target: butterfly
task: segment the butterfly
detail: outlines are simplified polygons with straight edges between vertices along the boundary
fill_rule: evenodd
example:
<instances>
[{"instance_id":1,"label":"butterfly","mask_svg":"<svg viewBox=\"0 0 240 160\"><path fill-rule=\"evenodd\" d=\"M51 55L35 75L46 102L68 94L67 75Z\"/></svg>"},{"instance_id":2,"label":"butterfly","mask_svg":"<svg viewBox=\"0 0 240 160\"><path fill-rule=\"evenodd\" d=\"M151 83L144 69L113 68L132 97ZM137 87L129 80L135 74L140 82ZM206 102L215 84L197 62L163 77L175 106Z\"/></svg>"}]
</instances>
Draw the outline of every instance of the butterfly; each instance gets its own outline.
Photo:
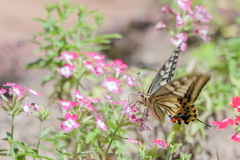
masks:
<instances>
[{"instance_id":1,"label":"butterfly","mask_svg":"<svg viewBox=\"0 0 240 160\"><path fill-rule=\"evenodd\" d=\"M196 120L202 122L197 117L198 110L194 103L198 96L202 88L203 88L210 78L210 76L202 74L200 75L193 75L187 76L171 81L173 77L179 53L179 48L173 52L171 56L168 60L158 72L149 88L147 94L142 94L142 103L149 109L156 120L160 122L164 122L164 115L162 109L168 112L170 118L173 123L177 123L179 124L183 123L188 124L191 122Z\"/></svg>"}]
</instances>

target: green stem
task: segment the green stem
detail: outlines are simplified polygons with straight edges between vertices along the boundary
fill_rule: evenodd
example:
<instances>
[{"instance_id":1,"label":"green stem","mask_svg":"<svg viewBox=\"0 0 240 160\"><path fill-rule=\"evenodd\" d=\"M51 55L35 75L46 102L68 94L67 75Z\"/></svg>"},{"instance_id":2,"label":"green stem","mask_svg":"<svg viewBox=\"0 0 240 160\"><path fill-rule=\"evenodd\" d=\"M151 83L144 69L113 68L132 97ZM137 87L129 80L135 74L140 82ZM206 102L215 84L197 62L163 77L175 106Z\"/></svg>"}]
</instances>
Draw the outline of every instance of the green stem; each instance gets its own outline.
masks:
<instances>
[{"instance_id":1,"label":"green stem","mask_svg":"<svg viewBox=\"0 0 240 160\"><path fill-rule=\"evenodd\" d=\"M74 154L73 160L77 160L78 158L77 157L78 149L78 145L79 133L79 129L77 129L77 134L76 141L75 145Z\"/></svg>"},{"instance_id":2,"label":"green stem","mask_svg":"<svg viewBox=\"0 0 240 160\"><path fill-rule=\"evenodd\" d=\"M105 153L105 157L106 157L112 143L119 128L119 125L118 125L113 134L110 142Z\"/></svg>"},{"instance_id":3,"label":"green stem","mask_svg":"<svg viewBox=\"0 0 240 160\"><path fill-rule=\"evenodd\" d=\"M40 131L39 138L37 146L37 152L39 156L39 151L40 143L41 139L40 139L42 136L42 122L41 120L40 127ZM35 158L34 157L34 159L35 159Z\"/></svg>"},{"instance_id":4,"label":"green stem","mask_svg":"<svg viewBox=\"0 0 240 160\"><path fill-rule=\"evenodd\" d=\"M11 135L11 139L13 142L14 138L13 140L14 130L14 120L15 116L13 114L12 118L12 122ZM10 148L11 146L11 155L13 160L15 160L14 146L15 145L11 143Z\"/></svg>"}]
</instances>

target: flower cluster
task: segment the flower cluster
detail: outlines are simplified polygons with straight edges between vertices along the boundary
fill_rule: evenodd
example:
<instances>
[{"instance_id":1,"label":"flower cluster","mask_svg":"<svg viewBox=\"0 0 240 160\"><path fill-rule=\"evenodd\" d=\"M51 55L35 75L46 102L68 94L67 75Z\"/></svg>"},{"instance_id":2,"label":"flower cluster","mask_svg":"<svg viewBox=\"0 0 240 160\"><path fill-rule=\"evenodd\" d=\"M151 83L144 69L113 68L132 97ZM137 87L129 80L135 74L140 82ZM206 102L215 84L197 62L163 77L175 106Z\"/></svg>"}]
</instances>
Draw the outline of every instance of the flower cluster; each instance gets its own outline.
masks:
<instances>
[{"instance_id":1,"label":"flower cluster","mask_svg":"<svg viewBox=\"0 0 240 160\"><path fill-rule=\"evenodd\" d=\"M71 107L75 106L79 106L84 107L83 111L81 112L93 112L93 114L95 114L96 126L104 131L108 131L106 124L105 124L107 121L103 113L99 113L97 109L93 105L94 103L98 103L102 102L97 98L89 99L83 95L81 94L79 90L76 90L75 94L74 95L77 99L78 100L77 102L71 101L58 100L59 104L65 109L71 109ZM79 116L76 114L71 115L70 113L69 113L65 115L65 120L67 121L63 121L61 124L62 130L63 128L65 132L71 132L72 130L72 129L80 127L80 123L78 121Z\"/></svg>"},{"instance_id":2,"label":"flower cluster","mask_svg":"<svg viewBox=\"0 0 240 160\"><path fill-rule=\"evenodd\" d=\"M56 60L61 60L67 63L68 64L66 64L62 67L61 68L57 68L57 72L61 75L67 77L65 78L69 78L72 74L72 72L75 68L76 67L72 64L71 60L76 59L80 56L76 54L78 53L74 52L69 53L66 51L64 51L62 52L60 57L55 57Z\"/></svg>"},{"instance_id":3,"label":"flower cluster","mask_svg":"<svg viewBox=\"0 0 240 160\"><path fill-rule=\"evenodd\" d=\"M169 145L167 141L165 143L163 140L153 139L153 143L157 145L157 147L161 148L165 148L169 146ZM140 143L143 144L139 141L137 141L130 139L132 138L128 138L128 140L132 143L138 144ZM149 148L148 145L147 148Z\"/></svg>"},{"instance_id":4,"label":"flower cluster","mask_svg":"<svg viewBox=\"0 0 240 160\"><path fill-rule=\"evenodd\" d=\"M142 115L143 115L139 109L140 108L135 107L137 106L132 106L127 103L126 100L121 100L119 99L120 104L123 106L122 112L123 110L123 112L128 118L131 123L135 123L135 122L139 124L138 126L139 126L138 130L141 131L146 130L151 131L151 129L147 126L144 124L144 120L141 118L136 117L136 115L140 113Z\"/></svg>"},{"instance_id":5,"label":"flower cluster","mask_svg":"<svg viewBox=\"0 0 240 160\"><path fill-rule=\"evenodd\" d=\"M105 57L104 55L100 55L94 52L88 52L90 53L82 52L82 54L86 55L86 59L87 60L83 61L84 65L85 68L97 76L98 76L101 74L105 75L103 76L108 78L102 82L102 86L106 88L109 92L116 93L120 93L121 91L120 85L121 85L123 80L126 82L123 84L127 84L129 86L138 86L139 84L135 82L135 78L126 74L125 71L128 67L122 60L117 59L113 61L109 64L106 64L104 59Z\"/></svg>"},{"instance_id":6,"label":"flower cluster","mask_svg":"<svg viewBox=\"0 0 240 160\"><path fill-rule=\"evenodd\" d=\"M17 99L15 100L22 102L20 103L22 110L23 111L24 111L26 115L30 115L31 113L30 106L34 107L34 111L38 112L40 108L38 106L36 103L29 103L28 100L24 94L24 89L30 93L30 94L40 96L43 94L38 93L35 91L26 87L22 88L21 85L19 85L15 83L11 83L7 82L7 83L2 85L5 87L10 87L8 93L10 95ZM8 91L2 88L1 87L0 94L0 95L4 101L7 101L6 97L3 95ZM17 105L16 107L18 107Z\"/></svg>"},{"instance_id":7,"label":"flower cluster","mask_svg":"<svg viewBox=\"0 0 240 160\"><path fill-rule=\"evenodd\" d=\"M207 43L209 42L211 38L207 36L208 28L205 24L210 22L210 19L212 19L212 16L205 10L203 6L194 6L193 12L191 9L192 2L189 0L174 0L177 2L179 8L180 8L181 12L176 12L167 5L162 7L162 13L165 13L170 15L174 22L176 30L174 31L170 30L168 26L162 22L157 23L155 27L155 28L160 30L165 29L171 34L171 41L173 45L177 47L181 44L180 49L184 51L187 47L186 40L187 42L188 36L189 36L194 34L200 36L206 44ZM191 30L188 28L194 28L194 31L187 33L185 32Z\"/></svg>"},{"instance_id":8,"label":"flower cluster","mask_svg":"<svg viewBox=\"0 0 240 160\"><path fill-rule=\"evenodd\" d=\"M240 121L240 117L235 116L237 117L234 119L228 118L218 122L216 121L212 121L211 124L214 125L218 126L219 131L221 129L226 129L228 125L229 124L233 126L234 126L234 129L235 127L237 133L236 133L232 136L231 140L238 142L240 142L240 138L239 134L240 128L238 127L239 123L238 122ZM232 104L229 105L233 107L233 108L237 108L237 112L240 112L240 98L238 97L233 97L232 100Z\"/></svg>"},{"instance_id":9,"label":"flower cluster","mask_svg":"<svg viewBox=\"0 0 240 160\"><path fill-rule=\"evenodd\" d=\"M168 147L168 142L167 141L165 142L161 140L154 139L153 142L154 143L159 147L161 148L165 148Z\"/></svg>"},{"instance_id":10,"label":"flower cluster","mask_svg":"<svg viewBox=\"0 0 240 160\"><path fill-rule=\"evenodd\" d=\"M96 74L94 75L98 76L102 74L107 79L102 82L102 86L106 88L109 92L116 93L120 93L121 89L120 86L122 82L128 86L139 86L139 83L135 82L135 78L126 74L125 70L128 66L121 60L117 59L108 64L105 63L105 55L100 55L95 52L88 52L90 53L84 52L84 51L80 53L86 56L86 57L83 61L76 52L74 52L68 53L67 51L63 51L60 57L56 57L55 59L57 60L61 60L67 63L63 67L59 68L56 69L59 74L68 78L72 75L74 69L77 69L72 62L72 60L77 59L78 59L83 62L83 68L91 73ZM80 66L79 70L83 69ZM81 72L82 74L86 72Z\"/></svg>"}]
</instances>

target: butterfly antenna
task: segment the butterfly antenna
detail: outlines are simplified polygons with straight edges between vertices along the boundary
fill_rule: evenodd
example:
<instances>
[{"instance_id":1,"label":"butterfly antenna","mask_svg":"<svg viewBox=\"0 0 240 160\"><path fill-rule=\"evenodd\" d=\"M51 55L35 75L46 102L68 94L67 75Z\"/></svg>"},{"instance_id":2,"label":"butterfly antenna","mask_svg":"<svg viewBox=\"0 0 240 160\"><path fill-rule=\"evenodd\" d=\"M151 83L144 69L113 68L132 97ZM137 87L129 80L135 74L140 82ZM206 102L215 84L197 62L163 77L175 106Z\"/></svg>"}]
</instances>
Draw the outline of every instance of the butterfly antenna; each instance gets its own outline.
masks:
<instances>
[{"instance_id":1,"label":"butterfly antenna","mask_svg":"<svg viewBox=\"0 0 240 160\"><path fill-rule=\"evenodd\" d=\"M203 124L204 124L209 127L211 128L211 125L207 124L203 122L197 118L196 119L196 120Z\"/></svg>"},{"instance_id":2,"label":"butterfly antenna","mask_svg":"<svg viewBox=\"0 0 240 160\"><path fill-rule=\"evenodd\" d=\"M143 93L146 93L144 91L143 84L139 76L140 72L137 74L137 75L142 87Z\"/></svg>"}]
</instances>

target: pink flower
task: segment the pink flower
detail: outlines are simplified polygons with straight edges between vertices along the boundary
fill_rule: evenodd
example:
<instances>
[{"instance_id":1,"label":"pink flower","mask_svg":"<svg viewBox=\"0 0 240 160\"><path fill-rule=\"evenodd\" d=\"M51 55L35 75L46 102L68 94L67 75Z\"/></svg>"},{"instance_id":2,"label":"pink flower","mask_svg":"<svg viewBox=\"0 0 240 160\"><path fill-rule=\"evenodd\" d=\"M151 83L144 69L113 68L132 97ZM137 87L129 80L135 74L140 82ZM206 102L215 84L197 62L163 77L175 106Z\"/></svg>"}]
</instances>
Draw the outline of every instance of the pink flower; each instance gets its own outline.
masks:
<instances>
[{"instance_id":1,"label":"pink flower","mask_svg":"<svg viewBox=\"0 0 240 160\"><path fill-rule=\"evenodd\" d=\"M180 48L183 52L185 50L187 46L186 42L188 38L187 34L184 32L177 34L176 36L171 38L171 41L174 46L179 47L179 45L181 45Z\"/></svg>"},{"instance_id":2,"label":"pink flower","mask_svg":"<svg viewBox=\"0 0 240 160\"><path fill-rule=\"evenodd\" d=\"M91 62L90 61L86 61L88 62L84 63L85 68L90 71L94 73L95 73L95 69Z\"/></svg>"},{"instance_id":3,"label":"pink flower","mask_svg":"<svg viewBox=\"0 0 240 160\"><path fill-rule=\"evenodd\" d=\"M240 121L240 117L237 117L234 121L236 125L240 124L237 122Z\"/></svg>"},{"instance_id":4,"label":"pink flower","mask_svg":"<svg viewBox=\"0 0 240 160\"><path fill-rule=\"evenodd\" d=\"M2 94L6 93L6 90L2 88L1 87L0 94L0 95L4 95Z\"/></svg>"},{"instance_id":5,"label":"pink flower","mask_svg":"<svg viewBox=\"0 0 240 160\"><path fill-rule=\"evenodd\" d=\"M239 133L236 133L236 134L232 136L231 140L236 142L240 142L240 138Z\"/></svg>"},{"instance_id":6,"label":"pink flower","mask_svg":"<svg viewBox=\"0 0 240 160\"><path fill-rule=\"evenodd\" d=\"M185 24L183 19L182 18L180 13L177 13L175 17L176 23L176 27L179 28L180 28Z\"/></svg>"},{"instance_id":7,"label":"pink flower","mask_svg":"<svg viewBox=\"0 0 240 160\"><path fill-rule=\"evenodd\" d=\"M131 76L125 75L124 74L123 78L126 79L128 87L131 86L139 86L139 83L135 82L135 78Z\"/></svg>"},{"instance_id":8,"label":"pink flower","mask_svg":"<svg viewBox=\"0 0 240 160\"><path fill-rule=\"evenodd\" d=\"M193 18L195 18L202 22L207 23L211 22L210 21L211 18L212 20L212 16L205 10L203 6L195 6L194 11L194 13L190 16Z\"/></svg>"},{"instance_id":9,"label":"pink flower","mask_svg":"<svg viewBox=\"0 0 240 160\"><path fill-rule=\"evenodd\" d=\"M133 106L132 108L126 101L127 100L120 100L119 98L120 103L123 107L123 109L122 110L125 115L129 117L133 115L136 111Z\"/></svg>"},{"instance_id":10,"label":"pink flower","mask_svg":"<svg viewBox=\"0 0 240 160\"><path fill-rule=\"evenodd\" d=\"M88 100L85 96L81 95L79 90L76 90L75 94L73 95L77 98L79 99L77 100Z\"/></svg>"},{"instance_id":11,"label":"pink flower","mask_svg":"<svg viewBox=\"0 0 240 160\"><path fill-rule=\"evenodd\" d=\"M140 126L139 124L138 129L140 131L148 130L146 131L151 131L151 129L147 126L145 124L143 119L142 118L138 118L137 117L136 122L140 122Z\"/></svg>"},{"instance_id":12,"label":"pink flower","mask_svg":"<svg viewBox=\"0 0 240 160\"><path fill-rule=\"evenodd\" d=\"M9 89L9 93L11 96L14 92L17 96L19 100L22 96L23 98L23 95L22 95L24 92L23 88L22 90L21 87L22 86L15 84L12 86L13 87Z\"/></svg>"},{"instance_id":13,"label":"pink flower","mask_svg":"<svg viewBox=\"0 0 240 160\"><path fill-rule=\"evenodd\" d=\"M103 94L103 98L110 103L117 104L119 104L119 102L114 102L112 99L111 101L111 97L108 95L104 95L104 92Z\"/></svg>"},{"instance_id":14,"label":"pink flower","mask_svg":"<svg viewBox=\"0 0 240 160\"><path fill-rule=\"evenodd\" d=\"M102 86L106 88L109 92L118 93L120 93L121 89L119 86L121 83L122 82L118 79L115 79L111 77L108 77L107 80L103 81Z\"/></svg>"},{"instance_id":15,"label":"pink flower","mask_svg":"<svg viewBox=\"0 0 240 160\"><path fill-rule=\"evenodd\" d=\"M76 59L80 56L75 52L71 52L70 55L67 51L63 51L62 53L61 51L61 57L56 57L55 59L59 60L63 60L68 63L71 64L72 64L71 61L71 60Z\"/></svg>"},{"instance_id":16,"label":"pink flower","mask_svg":"<svg viewBox=\"0 0 240 160\"><path fill-rule=\"evenodd\" d=\"M23 103L23 104L22 108L25 113L25 115L26 113L28 117L29 116L31 112L30 107L29 109L29 104L27 103Z\"/></svg>"},{"instance_id":17,"label":"pink flower","mask_svg":"<svg viewBox=\"0 0 240 160\"><path fill-rule=\"evenodd\" d=\"M191 11L191 7L189 6L193 3L189 0L175 0L178 4L179 8L184 10Z\"/></svg>"},{"instance_id":18,"label":"pink flower","mask_svg":"<svg viewBox=\"0 0 240 160\"><path fill-rule=\"evenodd\" d=\"M229 105L231 106L238 109L237 111L240 112L240 98L238 97L233 97L232 100L232 104Z\"/></svg>"},{"instance_id":19,"label":"pink flower","mask_svg":"<svg viewBox=\"0 0 240 160\"><path fill-rule=\"evenodd\" d=\"M61 124L62 130L63 128L65 132L71 132L72 130L72 129L80 127L80 124L77 122L75 121L78 119L77 115L72 115L72 117L70 113L69 113L65 115L65 120L67 121L63 121Z\"/></svg>"},{"instance_id":20,"label":"pink flower","mask_svg":"<svg viewBox=\"0 0 240 160\"><path fill-rule=\"evenodd\" d=\"M62 106L64 109L70 109L71 106L75 106L79 103L72 101L67 101L61 100L57 100Z\"/></svg>"},{"instance_id":21,"label":"pink flower","mask_svg":"<svg viewBox=\"0 0 240 160\"><path fill-rule=\"evenodd\" d=\"M98 115L95 116L97 127L98 128L102 129L104 131L108 131L106 124L100 119L96 116Z\"/></svg>"},{"instance_id":22,"label":"pink flower","mask_svg":"<svg viewBox=\"0 0 240 160\"><path fill-rule=\"evenodd\" d=\"M13 86L17 84L15 83L11 83L7 82L6 84L3 84L3 86Z\"/></svg>"},{"instance_id":23,"label":"pink flower","mask_svg":"<svg viewBox=\"0 0 240 160\"><path fill-rule=\"evenodd\" d=\"M38 93L35 91L31 89L28 89L27 87L23 87L33 95L37 95L41 96L43 94Z\"/></svg>"},{"instance_id":24,"label":"pink flower","mask_svg":"<svg viewBox=\"0 0 240 160\"><path fill-rule=\"evenodd\" d=\"M117 59L113 61L113 65L111 65L115 68L126 69L128 67L126 63L125 65L122 60Z\"/></svg>"},{"instance_id":25,"label":"pink flower","mask_svg":"<svg viewBox=\"0 0 240 160\"><path fill-rule=\"evenodd\" d=\"M90 101L93 103L100 103L102 101L98 98L94 98Z\"/></svg>"},{"instance_id":26,"label":"pink flower","mask_svg":"<svg viewBox=\"0 0 240 160\"><path fill-rule=\"evenodd\" d=\"M91 101L87 99L79 99L79 103L80 105L86 107L88 110L96 112L99 111L95 108L94 107L91 103Z\"/></svg>"},{"instance_id":27,"label":"pink flower","mask_svg":"<svg viewBox=\"0 0 240 160\"><path fill-rule=\"evenodd\" d=\"M107 119L106 119L104 114L102 112L98 112L100 113L97 113L98 118L104 123L108 122L107 121Z\"/></svg>"},{"instance_id":28,"label":"pink flower","mask_svg":"<svg viewBox=\"0 0 240 160\"><path fill-rule=\"evenodd\" d=\"M75 66L74 65L66 64L65 63L64 67L60 68L57 68L57 72L61 75L66 76L64 77L69 78L71 76L73 69L74 71Z\"/></svg>"},{"instance_id":29,"label":"pink flower","mask_svg":"<svg viewBox=\"0 0 240 160\"><path fill-rule=\"evenodd\" d=\"M88 110L93 111L97 113L98 110L97 109L96 107L95 109L93 105L89 103L85 103L85 108L86 106Z\"/></svg>"},{"instance_id":30,"label":"pink flower","mask_svg":"<svg viewBox=\"0 0 240 160\"><path fill-rule=\"evenodd\" d=\"M155 25L155 29L161 30L165 28L166 28L166 24L163 23L163 22L159 22Z\"/></svg>"},{"instance_id":31,"label":"pink flower","mask_svg":"<svg viewBox=\"0 0 240 160\"><path fill-rule=\"evenodd\" d=\"M96 66L98 66L105 67L106 65L104 60L94 60Z\"/></svg>"},{"instance_id":32,"label":"pink flower","mask_svg":"<svg viewBox=\"0 0 240 160\"><path fill-rule=\"evenodd\" d=\"M233 125L234 125L234 123L232 119L228 118L229 119L225 119L219 122L216 121L212 121L211 124L214 125L219 125L218 127L219 131L221 129L226 129L226 128L228 124Z\"/></svg>"},{"instance_id":33,"label":"pink flower","mask_svg":"<svg viewBox=\"0 0 240 160\"><path fill-rule=\"evenodd\" d=\"M159 147L162 148L166 148L168 145L167 141L165 142L161 140L154 139L153 142L154 143Z\"/></svg>"},{"instance_id":34,"label":"pink flower","mask_svg":"<svg viewBox=\"0 0 240 160\"><path fill-rule=\"evenodd\" d=\"M205 43L209 43L211 39L208 35L207 37L207 34L208 30L206 29L203 29L199 30L195 30L195 33L199 34L201 38L202 38Z\"/></svg>"},{"instance_id":35,"label":"pink flower","mask_svg":"<svg viewBox=\"0 0 240 160\"><path fill-rule=\"evenodd\" d=\"M135 106L131 106L125 101L127 100L120 100L119 98L120 103L123 107L122 112L123 110L123 112L129 119L133 124L137 119L135 115L134 115L136 111Z\"/></svg>"},{"instance_id":36,"label":"pink flower","mask_svg":"<svg viewBox=\"0 0 240 160\"><path fill-rule=\"evenodd\" d=\"M91 58L95 60L103 60L105 57L105 55L100 55L95 52L90 52L88 53L84 51L83 50L82 54L86 55Z\"/></svg>"},{"instance_id":37,"label":"pink flower","mask_svg":"<svg viewBox=\"0 0 240 160\"><path fill-rule=\"evenodd\" d=\"M91 52L87 55L90 57L94 59L95 60L103 60L105 57L105 55L100 55L95 52Z\"/></svg>"},{"instance_id":38,"label":"pink flower","mask_svg":"<svg viewBox=\"0 0 240 160\"><path fill-rule=\"evenodd\" d=\"M36 103L31 103L32 106L34 106L34 111L38 112L40 108Z\"/></svg>"},{"instance_id":39,"label":"pink flower","mask_svg":"<svg viewBox=\"0 0 240 160\"><path fill-rule=\"evenodd\" d=\"M170 9L168 5L166 5L161 8L162 13L164 13L169 12L169 13L174 15L174 10Z\"/></svg>"},{"instance_id":40,"label":"pink flower","mask_svg":"<svg viewBox=\"0 0 240 160\"><path fill-rule=\"evenodd\" d=\"M139 141L135 141L130 138L127 139L132 143L140 144L139 143Z\"/></svg>"},{"instance_id":41,"label":"pink flower","mask_svg":"<svg viewBox=\"0 0 240 160\"><path fill-rule=\"evenodd\" d=\"M124 64L122 60L117 59L115 60L114 60L112 64L105 65L106 67L110 67L114 68L114 69L116 72L116 77L118 77L120 73L124 73L125 72L124 68L125 70L128 66L125 64Z\"/></svg>"}]
</instances>

